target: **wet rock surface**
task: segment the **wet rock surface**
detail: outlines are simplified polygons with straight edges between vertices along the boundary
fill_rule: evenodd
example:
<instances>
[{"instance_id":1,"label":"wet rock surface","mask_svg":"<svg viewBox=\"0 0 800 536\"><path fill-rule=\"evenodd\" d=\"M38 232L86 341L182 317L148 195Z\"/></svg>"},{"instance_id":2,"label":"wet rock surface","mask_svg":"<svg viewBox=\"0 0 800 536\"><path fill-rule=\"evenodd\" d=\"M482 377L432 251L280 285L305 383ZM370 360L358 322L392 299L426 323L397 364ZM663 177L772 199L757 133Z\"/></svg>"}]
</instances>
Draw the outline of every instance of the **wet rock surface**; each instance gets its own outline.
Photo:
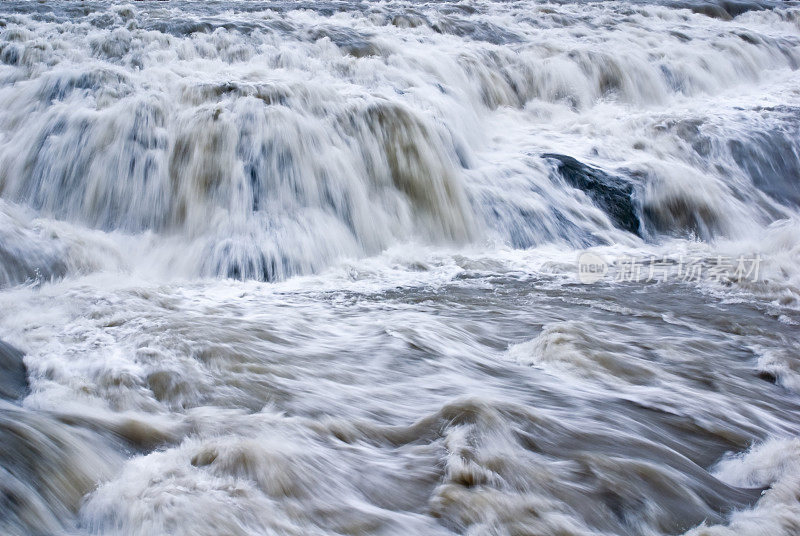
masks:
<instances>
[{"instance_id":1,"label":"wet rock surface","mask_svg":"<svg viewBox=\"0 0 800 536\"><path fill-rule=\"evenodd\" d=\"M585 164L572 157L560 154L546 153L541 157L555 162L558 173L570 185L583 191L608 215L617 227L637 235L641 235L641 222L637 214L635 202L635 188L633 182Z\"/></svg>"}]
</instances>

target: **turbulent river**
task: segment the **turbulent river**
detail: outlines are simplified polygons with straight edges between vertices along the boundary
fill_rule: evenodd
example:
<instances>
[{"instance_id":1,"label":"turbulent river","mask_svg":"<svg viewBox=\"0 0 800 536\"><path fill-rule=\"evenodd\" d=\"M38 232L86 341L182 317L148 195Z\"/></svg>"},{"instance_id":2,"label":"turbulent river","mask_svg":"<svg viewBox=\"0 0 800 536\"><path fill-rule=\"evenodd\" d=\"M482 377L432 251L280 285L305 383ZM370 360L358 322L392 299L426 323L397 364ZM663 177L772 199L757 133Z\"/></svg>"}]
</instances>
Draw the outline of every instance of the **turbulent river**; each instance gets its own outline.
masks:
<instances>
[{"instance_id":1,"label":"turbulent river","mask_svg":"<svg viewBox=\"0 0 800 536\"><path fill-rule=\"evenodd\" d=\"M198 535L797 536L800 522L800 2L778 0L254 2L5 2L0 5L0 533L11 535Z\"/></svg>"}]
</instances>

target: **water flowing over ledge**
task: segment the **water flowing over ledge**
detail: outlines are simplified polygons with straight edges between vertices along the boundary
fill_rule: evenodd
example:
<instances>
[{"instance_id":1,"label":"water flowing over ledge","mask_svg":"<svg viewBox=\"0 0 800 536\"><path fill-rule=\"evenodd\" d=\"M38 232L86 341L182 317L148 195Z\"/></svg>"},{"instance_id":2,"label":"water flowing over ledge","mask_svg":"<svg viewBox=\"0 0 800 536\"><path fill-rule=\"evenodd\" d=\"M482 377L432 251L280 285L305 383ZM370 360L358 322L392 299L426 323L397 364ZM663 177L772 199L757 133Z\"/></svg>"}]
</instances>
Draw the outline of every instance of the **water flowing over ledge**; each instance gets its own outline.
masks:
<instances>
[{"instance_id":1,"label":"water flowing over ledge","mask_svg":"<svg viewBox=\"0 0 800 536\"><path fill-rule=\"evenodd\" d=\"M0 5L0 532L11 534L337 534L794 535L800 525L800 334L800 5L770 0L345 2L6 2ZM576 258L587 248L596 258L691 259L706 269L720 259L746 256L760 260L757 277L633 282L608 277L582 286L576 277Z\"/></svg>"},{"instance_id":2,"label":"water flowing over ledge","mask_svg":"<svg viewBox=\"0 0 800 536\"><path fill-rule=\"evenodd\" d=\"M0 191L4 199L34 209L39 216L106 231L145 236L159 264L189 277L198 275L273 280L320 271L344 257L372 255L408 239L431 244L505 243L519 249L554 242L572 247L633 242L621 229L657 242L662 235L745 238L760 226L796 215L800 187L791 178L798 172L796 70L799 59L795 10L748 11L731 23L667 7L639 4L540 5L488 3L481 9L461 5L370 4L365 13L340 5L235 4L210 6L153 3L137 7L84 3L84 7L15 5L2 31ZM541 154L561 152L630 184L637 193L626 208L601 203L574 181L565 183ZM61 276L70 264L93 264L66 259L68 244L26 238L30 252L11 239L3 254L14 273L3 276L6 284L24 281L37 266L45 277ZM619 210L638 213L643 229L614 218ZM712 96L717 110L710 117L704 105Z\"/></svg>"}]
</instances>

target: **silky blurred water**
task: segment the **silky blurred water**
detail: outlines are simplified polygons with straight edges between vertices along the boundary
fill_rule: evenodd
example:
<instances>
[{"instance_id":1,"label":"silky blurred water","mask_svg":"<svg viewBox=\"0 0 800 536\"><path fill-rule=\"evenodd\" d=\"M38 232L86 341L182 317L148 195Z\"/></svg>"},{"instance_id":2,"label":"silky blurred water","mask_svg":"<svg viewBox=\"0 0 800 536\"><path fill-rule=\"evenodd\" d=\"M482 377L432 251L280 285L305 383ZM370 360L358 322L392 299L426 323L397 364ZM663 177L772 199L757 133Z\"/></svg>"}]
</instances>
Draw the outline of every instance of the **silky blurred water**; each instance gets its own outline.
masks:
<instances>
[{"instance_id":1,"label":"silky blurred water","mask_svg":"<svg viewBox=\"0 0 800 536\"><path fill-rule=\"evenodd\" d=\"M499 535L792 535L800 533L800 141L800 5L775 1L479 2L6 2L0 5L0 532L6 534L233 535L430 534ZM723 260L758 260L745 278L714 270ZM587 258L609 270L583 285L577 271ZM622 277L625 258L639 263L639 277ZM661 277L646 276L657 260L668 269ZM685 260L698 269L691 278L682 272Z\"/></svg>"}]
</instances>

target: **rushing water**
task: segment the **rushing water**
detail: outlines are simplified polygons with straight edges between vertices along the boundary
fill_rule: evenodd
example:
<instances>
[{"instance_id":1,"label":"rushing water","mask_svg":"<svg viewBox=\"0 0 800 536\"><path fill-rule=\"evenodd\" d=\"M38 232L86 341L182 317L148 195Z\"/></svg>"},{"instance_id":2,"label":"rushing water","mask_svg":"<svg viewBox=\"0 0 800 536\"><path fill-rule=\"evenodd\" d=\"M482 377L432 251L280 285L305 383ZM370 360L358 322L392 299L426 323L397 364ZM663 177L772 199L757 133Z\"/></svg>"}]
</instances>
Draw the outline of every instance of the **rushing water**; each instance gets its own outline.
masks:
<instances>
[{"instance_id":1,"label":"rushing water","mask_svg":"<svg viewBox=\"0 0 800 536\"><path fill-rule=\"evenodd\" d=\"M4 2L0 7L0 533L12 535L590 535L795 536L800 528L800 3L774 0L358 2ZM578 281L579 254L587 250L612 267L589 285ZM759 259L746 278L709 276L722 259ZM621 278L624 258L640 259L646 272L660 259L670 277ZM677 277L685 258L706 271L706 277Z\"/></svg>"}]
</instances>

